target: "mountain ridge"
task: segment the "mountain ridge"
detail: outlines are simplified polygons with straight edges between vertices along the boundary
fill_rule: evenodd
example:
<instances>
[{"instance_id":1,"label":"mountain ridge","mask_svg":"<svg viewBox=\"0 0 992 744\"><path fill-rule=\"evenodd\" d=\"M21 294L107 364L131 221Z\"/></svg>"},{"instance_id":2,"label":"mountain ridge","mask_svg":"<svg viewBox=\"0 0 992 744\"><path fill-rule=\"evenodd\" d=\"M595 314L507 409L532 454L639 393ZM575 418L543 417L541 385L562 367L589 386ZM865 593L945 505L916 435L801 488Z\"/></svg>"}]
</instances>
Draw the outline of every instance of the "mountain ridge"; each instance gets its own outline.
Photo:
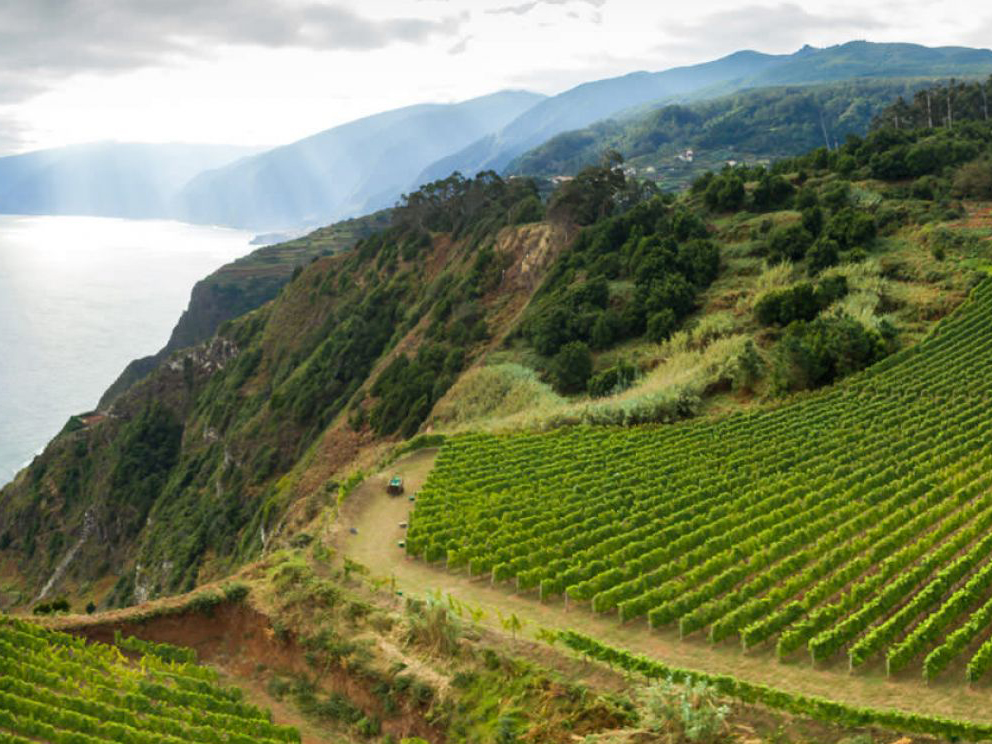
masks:
<instances>
[{"instance_id":1,"label":"mountain ridge","mask_svg":"<svg viewBox=\"0 0 992 744\"><path fill-rule=\"evenodd\" d=\"M807 46L790 55L768 55L750 50L740 51L708 63L653 73L634 73L578 86L537 106L496 134L473 143L464 149L433 164L421 173L419 180L424 182L444 177L454 169L470 175L480 170L491 169L503 173L513 159L520 156L543 135L545 140L568 130L536 127L530 121L540 109L559 105L576 91L588 85L621 86L633 76L643 75L654 81L655 86L642 94L640 100L629 100L568 129L578 129L589 124L636 110L638 106L698 100L726 95L741 89L775 85L836 81L859 77L908 77L925 74L930 77L951 74L987 74L992 72L992 50L961 47L929 47L913 44L885 44L862 41L854 41L819 49ZM751 62L755 70L725 70L722 78L710 80L710 84L660 93L660 86L670 77L678 78L703 68L717 78L725 68L735 66L743 58Z\"/></svg>"}]
</instances>

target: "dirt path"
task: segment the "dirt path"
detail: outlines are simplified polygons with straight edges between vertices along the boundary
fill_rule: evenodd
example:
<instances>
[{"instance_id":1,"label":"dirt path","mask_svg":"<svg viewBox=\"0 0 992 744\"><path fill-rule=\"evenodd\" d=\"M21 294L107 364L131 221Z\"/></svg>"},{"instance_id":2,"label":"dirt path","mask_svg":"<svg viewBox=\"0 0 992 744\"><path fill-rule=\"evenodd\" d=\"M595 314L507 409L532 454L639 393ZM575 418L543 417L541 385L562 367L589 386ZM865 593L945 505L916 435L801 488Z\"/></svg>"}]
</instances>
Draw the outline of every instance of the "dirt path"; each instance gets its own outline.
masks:
<instances>
[{"instance_id":1,"label":"dirt path","mask_svg":"<svg viewBox=\"0 0 992 744\"><path fill-rule=\"evenodd\" d=\"M389 577L392 564L404 564L406 554L396 543L405 538L405 530L398 525L407 521L414 505L407 497L421 488L433 466L436 449L418 451L396 463L392 469L369 478L354 491L342 507L337 526L336 542L345 554L354 560L370 568L376 576ZM386 492L387 482L394 475L402 476L405 494L390 497ZM350 528L358 529L358 534L351 534Z\"/></svg>"},{"instance_id":2,"label":"dirt path","mask_svg":"<svg viewBox=\"0 0 992 744\"><path fill-rule=\"evenodd\" d=\"M439 590L469 607L485 611L482 623L500 629L500 618L515 614L524 625L523 634L533 638L539 628L571 629L594 636L607 643L651 656L671 665L718 674L728 674L788 691L821 696L855 705L890 708L970 720L992 721L989 688L970 689L956 678L925 687L914 674L890 681L879 668L855 675L848 675L845 661L824 669L811 667L807 658L780 664L769 649L743 654L736 644L711 645L703 639L680 641L674 631L650 631L644 623L619 624L614 614L599 616L582 607L566 607L561 600L541 603L533 592L518 594L511 583L492 586L488 578L470 578L462 572L450 572L407 557L396 543L404 534L398 523L406 521L414 504L405 497L389 497L385 491L386 482L394 473L403 477L407 494L416 492L427 478L436 452L426 449L398 462L388 471L372 477L353 493L341 514L339 545L344 554L369 568L374 578L395 579L397 589L409 595L422 596ZM354 526L358 534L347 531Z\"/></svg>"}]
</instances>

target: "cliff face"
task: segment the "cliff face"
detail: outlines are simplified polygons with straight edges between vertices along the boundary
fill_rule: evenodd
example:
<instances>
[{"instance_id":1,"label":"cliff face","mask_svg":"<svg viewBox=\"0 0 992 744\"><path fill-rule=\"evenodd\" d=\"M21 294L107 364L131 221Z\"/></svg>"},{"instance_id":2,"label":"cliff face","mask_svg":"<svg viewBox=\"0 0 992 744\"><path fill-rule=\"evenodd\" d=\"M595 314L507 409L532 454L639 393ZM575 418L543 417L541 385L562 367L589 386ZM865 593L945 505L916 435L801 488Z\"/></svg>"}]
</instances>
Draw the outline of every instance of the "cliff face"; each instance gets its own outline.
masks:
<instances>
[{"instance_id":1,"label":"cliff face","mask_svg":"<svg viewBox=\"0 0 992 744\"><path fill-rule=\"evenodd\" d=\"M222 324L259 307L274 298L291 277L294 271L321 255L332 255L351 248L359 240L388 225L390 212L386 210L363 217L344 221L322 228L296 240L260 248L248 255L222 267L195 285L187 309L183 312L166 345L157 354L132 361L101 397L97 408L104 411L120 395L153 371L173 353L209 340Z\"/></svg>"},{"instance_id":2,"label":"cliff face","mask_svg":"<svg viewBox=\"0 0 992 744\"><path fill-rule=\"evenodd\" d=\"M108 605L120 605L182 590L222 574L280 540L286 514L296 500L336 493L333 481L350 471L355 455L398 434L414 433L448 386L514 322L546 268L569 239L564 230L541 223L476 232L459 238L406 227L379 233L344 254L317 257L284 279L285 260L260 280L258 273L238 285L255 290L226 295L216 275L197 286L191 306L174 333L169 347L197 340L219 326L212 339L132 366L144 378L109 392L101 415L67 428L0 495L0 558L23 578L19 590L2 601L20 605L46 595L95 592ZM433 376L422 397L406 399L410 379L397 369L422 369ZM259 302L270 293L273 300L228 322L225 316ZM217 274L230 276L239 269L236 263Z\"/></svg>"}]
</instances>

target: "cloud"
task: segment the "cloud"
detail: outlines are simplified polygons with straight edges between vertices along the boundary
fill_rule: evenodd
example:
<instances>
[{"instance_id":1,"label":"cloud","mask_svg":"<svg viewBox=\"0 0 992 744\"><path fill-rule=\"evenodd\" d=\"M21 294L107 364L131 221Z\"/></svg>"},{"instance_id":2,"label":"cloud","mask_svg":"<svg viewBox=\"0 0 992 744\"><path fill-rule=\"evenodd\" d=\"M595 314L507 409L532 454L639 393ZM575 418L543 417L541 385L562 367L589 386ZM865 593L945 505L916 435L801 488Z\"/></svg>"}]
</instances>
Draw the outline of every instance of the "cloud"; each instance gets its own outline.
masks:
<instances>
[{"instance_id":1,"label":"cloud","mask_svg":"<svg viewBox=\"0 0 992 744\"><path fill-rule=\"evenodd\" d=\"M865 32L885 28L885 24L866 11L860 15L847 14L817 15L794 3L783 3L775 6L749 5L711 14L691 23L669 20L661 28L673 41L658 47L665 50L691 50L695 56L720 53L739 49L750 40L760 39L762 49L794 50L823 33L847 40L851 38L863 38Z\"/></svg>"},{"instance_id":2,"label":"cloud","mask_svg":"<svg viewBox=\"0 0 992 744\"><path fill-rule=\"evenodd\" d=\"M0 112L0 157L9 152L15 151L20 144L24 141L29 132L28 128L23 125L19 120L12 116L8 116Z\"/></svg>"},{"instance_id":3,"label":"cloud","mask_svg":"<svg viewBox=\"0 0 992 744\"><path fill-rule=\"evenodd\" d=\"M514 5L499 7L485 11L489 15L506 14L510 14L523 15L528 13L539 5L565 5L573 2L585 4L600 8L604 6L607 0L532 0L532 1Z\"/></svg>"},{"instance_id":4,"label":"cloud","mask_svg":"<svg viewBox=\"0 0 992 744\"><path fill-rule=\"evenodd\" d=\"M448 55L456 55L463 54L466 50L469 42L473 37L469 35L461 39L455 44L448 49Z\"/></svg>"},{"instance_id":5,"label":"cloud","mask_svg":"<svg viewBox=\"0 0 992 744\"><path fill-rule=\"evenodd\" d=\"M485 11L486 13L491 15L508 14L523 15L529 12L539 5L538 1L533 1L511 6L505 6Z\"/></svg>"},{"instance_id":6,"label":"cloud","mask_svg":"<svg viewBox=\"0 0 992 744\"><path fill-rule=\"evenodd\" d=\"M252 45L273 48L304 48L318 50L373 50L398 42L421 44L439 37L456 37L467 17L466 13L433 19L413 17L370 19L345 7L311 0L277 3L270 0L5 0L0 7L0 100L23 99L74 73L125 71L179 59L199 57L216 45Z\"/></svg>"}]
</instances>

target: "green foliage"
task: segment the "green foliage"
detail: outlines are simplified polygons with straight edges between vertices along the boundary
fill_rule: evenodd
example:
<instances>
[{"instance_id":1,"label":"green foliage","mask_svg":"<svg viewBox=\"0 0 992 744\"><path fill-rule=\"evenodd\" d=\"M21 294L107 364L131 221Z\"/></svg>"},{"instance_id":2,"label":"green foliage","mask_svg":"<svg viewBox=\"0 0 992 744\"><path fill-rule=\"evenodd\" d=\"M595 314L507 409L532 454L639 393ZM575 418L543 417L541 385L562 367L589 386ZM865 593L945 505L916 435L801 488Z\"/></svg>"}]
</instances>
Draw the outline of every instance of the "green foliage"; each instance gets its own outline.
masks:
<instances>
[{"instance_id":1,"label":"green foliage","mask_svg":"<svg viewBox=\"0 0 992 744\"><path fill-rule=\"evenodd\" d=\"M905 712L900 710L863 708L833 701L820 697L801 695L751 683L728 676L712 675L675 668L652 659L608 646L592 638L568 630L560 636L564 644L579 653L642 675L649 679L669 679L675 684L704 682L715 694L738 699L745 703L762 705L774 709L848 727L876 726L899 732L919 733L951 740L981 740L992 736L992 728L989 724L969 722Z\"/></svg>"},{"instance_id":2,"label":"green foliage","mask_svg":"<svg viewBox=\"0 0 992 744\"><path fill-rule=\"evenodd\" d=\"M167 663L184 664L196 664L197 658L195 650L176 646L169 644L145 641L133 636L124 637L118 629L114 631L114 645L123 650L147 656L153 656Z\"/></svg>"},{"instance_id":3,"label":"green foliage","mask_svg":"<svg viewBox=\"0 0 992 744\"><path fill-rule=\"evenodd\" d=\"M393 224L404 231L412 229L451 233L454 238L473 236L476 240L486 233L491 234L503 226L540 218L539 202L536 184L528 179L513 179L506 181L493 171L483 171L468 180L457 172L447 178L423 185L417 191L404 195L400 204L393 210Z\"/></svg>"},{"instance_id":4,"label":"green foliage","mask_svg":"<svg viewBox=\"0 0 992 744\"><path fill-rule=\"evenodd\" d=\"M992 161L986 156L983 158L967 164L956 171L953 180L953 192L957 197L981 200L992 200Z\"/></svg>"},{"instance_id":5,"label":"green foliage","mask_svg":"<svg viewBox=\"0 0 992 744\"><path fill-rule=\"evenodd\" d=\"M460 648L461 624L458 618L442 603L433 599L424 601L408 598L406 604L406 618L407 622L406 639L408 643L419 645L435 653L447 656L456 656Z\"/></svg>"},{"instance_id":6,"label":"green foliage","mask_svg":"<svg viewBox=\"0 0 992 744\"><path fill-rule=\"evenodd\" d=\"M765 172L759 179L756 187L751 195L751 201L755 210L763 212L787 208L790 204L795 191L793 185L782 176L777 174L772 174Z\"/></svg>"},{"instance_id":7,"label":"green foliage","mask_svg":"<svg viewBox=\"0 0 992 744\"><path fill-rule=\"evenodd\" d=\"M588 382L588 392L591 397L598 398L617 394L629 388L633 383L637 375L637 368L625 362L621 361L616 365L592 376Z\"/></svg>"},{"instance_id":8,"label":"green foliage","mask_svg":"<svg viewBox=\"0 0 992 744\"><path fill-rule=\"evenodd\" d=\"M668 198L654 197L619 215L602 221L582 231L572 248L557 261L524 319L521 330L537 351L551 357L569 342L583 342L595 349L604 349L625 339L644 335L653 316L669 319L667 333L693 309L697 292L711 284L719 271L720 255L718 246L707 238L706 227L697 214L681 206L672 206ZM616 281L633 283L633 292L616 293L611 288ZM658 318L653 325L658 332L662 327Z\"/></svg>"},{"instance_id":9,"label":"green foliage","mask_svg":"<svg viewBox=\"0 0 992 744\"><path fill-rule=\"evenodd\" d=\"M587 344L580 341L575 341L564 344L553 359L552 374L557 390L562 393L567 394L577 393L585 390L592 372L593 364L592 356Z\"/></svg>"},{"instance_id":10,"label":"green foliage","mask_svg":"<svg viewBox=\"0 0 992 744\"><path fill-rule=\"evenodd\" d=\"M858 371L881 359L892 351L892 339L874 331L866 329L862 324L848 317L820 317L810 322L797 320L790 324L776 349L775 386L779 392L817 388Z\"/></svg>"},{"instance_id":11,"label":"green foliage","mask_svg":"<svg viewBox=\"0 0 992 744\"><path fill-rule=\"evenodd\" d=\"M859 247L864 248L869 248L877 236L877 226L873 217L866 212L848 207L842 209L833 215L826 223L823 233L826 239L834 241L841 250Z\"/></svg>"},{"instance_id":12,"label":"green foliage","mask_svg":"<svg viewBox=\"0 0 992 744\"><path fill-rule=\"evenodd\" d=\"M178 461L183 430L183 426L172 412L159 402L152 402L122 428L116 447L117 453L116 463L110 477L111 501L118 510L118 519L126 525L125 530L132 534L143 526L149 512L161 494L171 470Z\"/></svg>"},{"instance_id":13,"label":"green foliage","mask_svg":"<svg viewBox=\"0 0 992 744\"><path fill-rule=\"evenodd\" d=\"M648 686L640 691L640 701L643 708L642 722L649 730L659 733L667 733L676 738L705 744L729 738L725 720L731 709L718 701L714 688L704 680L691 680L678 684L670 677Z\"/></svg>"},{"instance_id":14,"label":"green foliage","mask_svg":"<svg viewBox=\"0 0 992 744\"><path fill-rule=\"evenodd\" d=\"M453 382L464 363L464 353L445 344L424 343L413 360L404 354L398 355L377 379L370 392L379 399L370 413L369 422L378 435L386 435L398 432L405 438L413 436L437 400L441 398Z\"/></svg>"},{"instance_id":15,"label":"green foliage","mask_svg":"<svg viewBox=\"0 0 992 744\"><path fill-rule=\"evenodd\" d=\"M809 250L807 254L808 264L808 272L811 276L817 274L827 268L837 265L840 261L840 248L836 241L828 238L817 240Z\"/></svg>"},{"instance_id":16,"label":"green foliage","mask_svg":"<svg viewBox=\"0 0 992 744\"><path fill-rule=\"evenodd\" d=\"M553 219L561 219L580 225L590 225L612 215L616 208L616 197L627 184L621 167L622 159L607 153L601 165L588 167L580 171L573 180L566 182L553 194L548 207L548 216Z\"/></svg>"},{"instance_id":17,"label":"green foliage","mask_svg":"<svg viewBox=\"0 0 992 744\"><path fill-rule=\"evenodd\" d=\"M783 261L799 261L803 259L813 242L813 237L802 225L795 224L774 229L769 235L764 250L766 256L770 263L779 263Z\"/></svg>"},{"instance_id":18,"label":"green foliage","mask_svg":"<svg viewBox=\"0 0 992 744\"><path fill-rule=\"evenodd\" d=\"M751 157L776 159L805 153L818 147L829 157L824 142L832 149L852 134L863 134L898 95L911 96L930 82L922 81L862 79L805 86L771 87L748 90L708 101L665 106L625 120L600 122L582 130L563 133L518 158L509 167L511 173L542 176L578 173L583 167L597 163L602 153L612 149L637 166L652 166L679 185L693 176L723 161L706 157L711 153L740 153ZM696 150L696 163L677 162L676 155L689 149Z\"/></svg>"},{"instance_id":19,"label":"green foliage","mask_svg":"<svg viewBox=\"0 0 992 744\"><path fill-rule=\"evenodd\" d=\"M746 195L744 176L738 171L728 168L718 175L709 180L704 193L704 199L707 206L711 209L724 212L729 211L735 211L743 207Z\"/></svg>"},{"instance_id":20,"label":"green foliage","mask_svg":"<svg viewBox=\"0 0 992 744\"><path fill-rule=\"evenodd\" d=\"M655 343L660 343L668 339L675 330L678 324L675 312L669 307L663 307L659 310L652 313L648 318L646 335L649 340Z\"/></svg>"},{"instance_id":21,"label":"green foliage","mask_svg":"<svg viewBox=\"0 0 992 744\"><path fill-rule=\"evenodd\" d=\"M408 554L487 574L495 581L515 581L520 592L538 588L542 598L563 594L600 612L617 611L621 622L646 616L651 627L677 626L682 637L705 631L714 642L738 635L746 649L772 640L782 658L807 647L814 661L826 660L848 647L853 665L883 651L893 672L925 654L985 598L992 578L986 559L992 547L992 480L983 414L992 347L984 342L992 319L992 283L986 280L973 291L972 298L920 345L891 356L892 344L884 323L875 331L841 314L790 323L773 362L784 387L808 388L850 375L841 386L782 405L687 426L589 427L498 435L468 434L449 438L420 494L407 537ZM811 291L838 296L846 285L832 278ZM754 370L761 356L744 347L739 363ZM973 674L984 673L991 650L975 657ZM959 653L971 641L955 641Z\"/></svg>"},{"instance_id":22,"label":"green foliage","mask_svg":"<svg viewBox=\"0 0 992 744\"><path fill-rule=\"evenodd\" d=\"M32 614L37 615L47 615L63 613L67 613L71 610L69 601L64 598L59 598L49 602L44 602L36 604L32 609Z\"/></svg>"},{"instance_id":23,"label":"green foliage","mask_svg":"<svg viewBox=\"0 0 992 744\"><path fill-rule=\"evenodd\" d=\"M846 278L841 274L821 281L815 285L808 282L803 282L788 288L769 292L761 297L755 305L755 316L759 323L766 326L775 325L786 326L795 321L810 321L831 304L847 295L848 290Z\"/></svg>"}]
</instances>

